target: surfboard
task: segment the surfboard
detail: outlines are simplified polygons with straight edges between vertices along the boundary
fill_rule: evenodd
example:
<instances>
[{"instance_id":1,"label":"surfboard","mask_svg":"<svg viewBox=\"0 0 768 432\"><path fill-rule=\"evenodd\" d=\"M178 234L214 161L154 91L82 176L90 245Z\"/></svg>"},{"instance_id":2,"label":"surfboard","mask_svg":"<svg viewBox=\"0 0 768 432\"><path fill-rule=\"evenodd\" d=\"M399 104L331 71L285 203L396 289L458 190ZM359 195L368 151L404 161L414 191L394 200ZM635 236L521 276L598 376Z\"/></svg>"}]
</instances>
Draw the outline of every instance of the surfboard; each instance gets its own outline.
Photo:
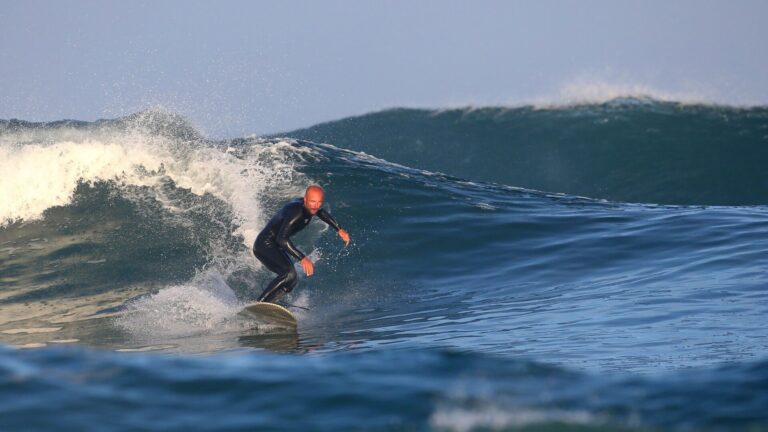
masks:
<instances>
[{"instance_id":1,"label":"surfboard","mask_svg":"<svg viewBox=\"0 0 768 432\"><path fill-rule=\"evenodd\" d=\"M277 304L266 302L257 302L245 306L241 312L243 314L263 323L291 329L296 329L297 325L297 321L293 314L287 309Z\"/></svg>"}]
</instances>

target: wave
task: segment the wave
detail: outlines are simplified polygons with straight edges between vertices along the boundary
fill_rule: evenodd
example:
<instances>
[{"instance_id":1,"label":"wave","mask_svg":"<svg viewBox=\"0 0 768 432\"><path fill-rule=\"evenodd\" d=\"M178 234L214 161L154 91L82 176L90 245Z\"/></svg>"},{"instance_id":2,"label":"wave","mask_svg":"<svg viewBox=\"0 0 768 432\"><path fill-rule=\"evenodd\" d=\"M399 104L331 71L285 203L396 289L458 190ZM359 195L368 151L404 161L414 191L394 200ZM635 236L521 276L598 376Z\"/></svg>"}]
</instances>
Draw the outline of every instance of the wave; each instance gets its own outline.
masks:
<instances>
[{"instance_id":1,"label":"wave","mask_svg":"<svg viewBox=\"0 0 768 432\"><path fill-rule=\"evenodd\" d=\"M78 186L96 182L110 182L124 188L143 189L173 212L189 211L188 207L165 194L168 182L197 196L209 195L233 205L236 225L245 226L257 225L264 221L258 192L286 185L296 174L291 162L281 155L281 148L288 144L270 145L252 139L252 145L242 151L249 152L248 157L231 157L232 148L223 150L203 138L178 115L159 111L148 111L113 120L102 120L94 122L67 121L36 123L13 120L0 121L0 169L7 173L0 189L0 221L6 225L19 220L30 221L42 218L46 210L70 204L75 200ZM246 243L253 242L256 233L241 231Z\"/></svg>"},{"instance_id":2,"label":"wave","mask_svg":"<svg viewBox=\"0 0 768 432\"><path fill-rule=\"evenodd\" d=\"M147 112L112 121L33 123L7 120L0 129L1 179L0 213L0 341L30 351L0 346L0 396L10 401L0 407L0 427L9 430L84 430L109 419L114 428L145 429L188 427L215 430L256 426L261 429L472 430L484 429L611 430L758 430L765 427L766 274L768 263L768 207L687 206L627 204L476 181L395 163L358 151L297 139L206 139L173 113ZM315 221L293 239L317 264L315 276L303 279L286 301L301 307L298 332L277 332L257 326L238 314L243 304L255 298L273 275L260 266L249 250L256 232L282 203L299 195L309 182L326 187L326 205L353 238L347 249L327 226ZM594 112L635 119L669 109L676 125L682 115L699 125L698 108L711 117L720 108L667 106L652 100L538 111L531 107L509 110L394 111L370 116L395 116L422 128L454 118L463 127L491 124L544 127L595 118ZM746 110L762 124L762 110ZM302 355L269 355L264 350ZM42 417L39 406L53 407Z\"/></svg>"},{"instance_id":3,"label":"wave","mask_svg":"<svg viewBox=\"0 0 768 432\"><path fill-rule=\"evenodd\" d=\"M7 222L0 229L0 331L4 341L17 345L44 344L63 338L119 350L159 345L183 352L208 352L248 343L231 334L242 326L235 315L241 304L255 298L271 276L250 254L251 242L270 214L314 181L327 187L327 205L354 240L347 249L322 223L314 223L294 239L318 264L316 276L304 279L288 300L313 310L300 318L302 338L285 341L289 349L359 350L414 344L512 356L524 354L556 363L605 370L649 370L698 366L761 355L761 346L749 338L762 338L767 234L765 207L692 207L624 204L472 181L389 162L360 152L302 140L244 138L214 142L186 133L147 131L135 120L120 119L96 124L38 125L4 132L2 149L10 161L4 183L16 196L0 208ZM58 328L51 333L25 332L30 328ZM173 123L154 112L160 124ZM24 190L39 181L35 194Z\"/></svg>"},{"instance_id":4,"label":"wave","mask_svg":"<svg viewBox=\"0 0 768 432\"><path fill-rule=\"evenodd\" d=\"M737 107L661 100L646 96L639 95L611 99L597 103L584 103L578 97L574 103L506 108L498 107L433 110L399 108L340 120L277 135L310 141L331 143L337 146L367 153L392 162L475 181L493 182L513 186L625 202L690 205L758 205L768 203L768 179L763 168L768 162L768 107Z\"/></svg>"},{"instance_id":5,"label":"wave","mask_svg":"<svg viewBox=\"0 0 768 432\"><path fill-rule=\"evenodd\" d=\"M259 267L248 251L273 202L297 195L307 183L304 176L295 169L304 151L287 142L252 139L216 142L206 140L176 114L162 112L145 112L119 119L90 122L65 121L48 123L5 121L0 126L0 168L4 174L0 187L0 277L3 281L0 301L3 305L0 323L47 321L73 323L105 310L144 307L145 312L154 308L163 311L118 323L138 336L152 319L167 321L167 335L193 325L188 320L174 328L171 311L198 307L184 298L196 298L203 302L199 328L208 328L220 318L211 318L216 296L206 303L211 278L243 274L250 286ZM83 323L71 338L85 340L92 329ZM167 293L128 304L130 299L145 296L161 288L172 289ZM175 285L181 293L167 300ZM216 316L238 308L230 305ZM228 285L223 296L234 296Z\"/></svg>"}]
</instances>

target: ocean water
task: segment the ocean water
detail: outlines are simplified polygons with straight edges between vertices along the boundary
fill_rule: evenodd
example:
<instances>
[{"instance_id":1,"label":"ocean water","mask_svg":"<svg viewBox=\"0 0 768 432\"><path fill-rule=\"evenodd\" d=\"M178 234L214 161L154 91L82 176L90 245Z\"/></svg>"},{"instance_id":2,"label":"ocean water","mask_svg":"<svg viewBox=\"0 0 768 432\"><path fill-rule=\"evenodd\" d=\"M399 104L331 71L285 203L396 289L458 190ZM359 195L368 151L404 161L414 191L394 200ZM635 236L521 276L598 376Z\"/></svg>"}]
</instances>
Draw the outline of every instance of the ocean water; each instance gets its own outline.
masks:
<instances>
[{"instance_id":1,"label":"ocean water","mask_svg":"<svg viewBox=\"0 0 768 432\"><path fill-rule=\"evenodd\" d=\"M322 124L279 135L320 142L367 153L399 164L463 178L622 202L688 205L758 205L768 203L768 181L763 170L768 163L768 107L738 107L672 102L639 97L625 97L592 104L572 105L567 107L527 106L508 108L495 107L439 110L394 109Z\"/></svg>"},{"instance_id":2,"label":"ocean water","mask_svg":"<svg viewBox=\"0 0 768 432\"><path fill-rule=\"evenodd\" d=\"M605 103L554 107L439 111L394 110L267 138L208 139L176 114L151 110L115 120L37 123L0 120L0 415L0 431L287 430L768 431L768 206L768 177L763 167L768 149L768 114L765 108L740 108L622 99ZM237 313L272 277L249 252L253 240L273 212L313 182L326 187L326 205L353 238L349 248L319 220L293 239L316 263L316 272L287 297L300 323L296 332L258 326Z\"/></svg>"}]
</instances>

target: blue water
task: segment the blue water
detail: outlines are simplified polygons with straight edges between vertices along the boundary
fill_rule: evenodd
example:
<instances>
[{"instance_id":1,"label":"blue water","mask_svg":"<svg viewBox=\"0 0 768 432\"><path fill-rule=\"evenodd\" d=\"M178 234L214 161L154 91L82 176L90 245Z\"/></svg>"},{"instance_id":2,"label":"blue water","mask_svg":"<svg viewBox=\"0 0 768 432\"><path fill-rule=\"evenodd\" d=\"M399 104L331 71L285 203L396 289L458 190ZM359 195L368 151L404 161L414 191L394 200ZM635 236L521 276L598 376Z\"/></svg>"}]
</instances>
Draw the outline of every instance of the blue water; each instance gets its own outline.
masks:
<instances>
[{"instance_id":1,"label":"blue water","mask_svg":"<svg viewBox=\"0 0 768 432\"><path fill-rule=\"evenodd\" d=\"M442 112L394 111L409 124L380 145L392 124L370 124L363 135L356 118L332 124L339 143L325 137L208 140L174 113L144 112L113 121L39 123L0 120L0 221L0 430L768 430L768 332L764 325L768 304L768 214L765 172L750 165L710 170L707 164L762 160L767 142L764 108L690 107L652 101L616 101L610 104L556 108ZM326 205L354 240L348 248L320 222L315 222L294 240L317 263L314 277L303 277L286 302L310 309L293 309L299 320L298 332L262 327L237 314L243 304L254 299L271 276L249 253L250 243L272 213L313 181L326 187ZM560 148L561 179L578 170L579 184L605 191L606 195L568 189L567 181L543 185L530 166L553 152ZM447 133L463 137L468 154L486 154L485 159L451 157L455 141L439 156L408 160L411 143L421 142L428 156ZM706 157L697 152L686 171L670 153L654 151L669 144L695 149L703 135L695 125L708 125ZM602 117L620 118L637 153L606 154L609 143L626 149L621 127L606 131ZM656 114L665 118L666 134L642 134ZM740 129L738 146L718 145L733 142L734 130L712 121L720 113ZM433 127L435 118L459 115L451 131ZM604 146L581 145L581 160L564 149L598 138ZM571 132L550 135L536 147L544 126ZM643 180L652 164L658 168L651 187ZM528 165L516 159L515 145L527 152ZM402 159L388 157L396 143L403 146ZM588 177L610 166L611 176ZM486 155L497 155L498 165L489 166Z\"/></svg>"},{"instance_id":2,"label":"blue water","mask_svg":"<svg viewBox=\"0 0 768 432\"><path fill-rule=\"evenodd\" d=\"M394 109L326 123L279 135L320 142L368 153L392 162L464 178L623 202L700 205L760 205L768 202L768 182L763 169L768 163L768 108L686 104L633 97L617 99L606 103L571 106L566 108L550 107L483 108L438 110Z\"/></svg>"}]
</instances>

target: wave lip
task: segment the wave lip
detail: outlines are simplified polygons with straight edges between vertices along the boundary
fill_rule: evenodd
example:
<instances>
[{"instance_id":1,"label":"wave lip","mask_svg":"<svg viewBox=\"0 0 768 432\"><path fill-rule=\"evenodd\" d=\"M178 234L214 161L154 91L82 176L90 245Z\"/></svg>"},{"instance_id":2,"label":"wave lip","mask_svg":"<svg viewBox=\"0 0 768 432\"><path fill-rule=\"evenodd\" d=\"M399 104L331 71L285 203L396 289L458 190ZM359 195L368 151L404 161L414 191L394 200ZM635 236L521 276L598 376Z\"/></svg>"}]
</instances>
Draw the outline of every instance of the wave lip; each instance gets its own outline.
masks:
<instances>
[{"instance_id":1,"label":"wave lip","mask_svg":"<svg viewBox=\"0 0 768 432\"><path fill-rule=\"evenodd\" d=\"M5 121L0 125L0 168L6 175L0 186L0 223L7 225L15 221L32 221L41 219L46 209L71 204L78 183L112 182L123 188L135 187L152 189L156 198L172 212L181 210L168 200L164 190L168 181L199 196L210 194L232 206L236 217L235 224L244 227L239 233L246 243L252 243L256 233L249 227L260 225L263 219L259 195L275 185L286 186L299 175L295 173L290 144L265 142L256 139L244 140L237 151L229 151L205 140L178 115L159 111L146 111L118 119L89 122L66 121L45 123Z\"/></svg>"},{"instance_id":2,"label":"wave lip","mask_svg":"<svg viewBox=\"0 0 768 432\"><path fill-rule=\"evenodd\" d=\"M557 96L551 97L544 97L532 100L531 105L536 108L541 109L567 108L577 106L610 104L614 105L640 103L652 104L657 102L672 103L685 106L692 105L725 106L729 105L716 103L714 98L708 97L699 92L673 92L660 90L652 86L640 84L621 84L606 82L581 80L561 86Z\"/></svg>"},{"instance_id":3,"label":"wave lip","mask_svg":"<svg viewBox=\"0 0 768 432\"><path fill-rule=\"evenodd\" d=\"M78 182L120 179L121 181L137 185L145 185L145 177L137 171L137 167L154 171L158 170L168 159L154 155L138 145L127 145L123 142L88 141L77 143L69 141L55 143L51 145L31 144L16 148L0 148L0 171L5 172L5 178L0 187L0 221L8 222L40 219L46 209L70 203Z\"/></svg>"}]
</instances>

